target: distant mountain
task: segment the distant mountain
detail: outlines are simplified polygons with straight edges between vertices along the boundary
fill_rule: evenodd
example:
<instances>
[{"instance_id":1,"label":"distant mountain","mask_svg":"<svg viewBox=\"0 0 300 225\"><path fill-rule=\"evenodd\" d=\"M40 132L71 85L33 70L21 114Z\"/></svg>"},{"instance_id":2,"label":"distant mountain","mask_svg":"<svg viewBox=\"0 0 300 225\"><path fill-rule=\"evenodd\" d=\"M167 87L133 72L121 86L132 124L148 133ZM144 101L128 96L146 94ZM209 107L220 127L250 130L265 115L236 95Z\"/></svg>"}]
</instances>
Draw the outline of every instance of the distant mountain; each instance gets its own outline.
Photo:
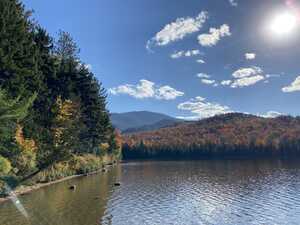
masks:
<instances>
[{"instance_id":1,"label":"distant mountain","mask_svg":"<svg viewBox=\"0 0 300 225\"><path fill-rule=\"evenodd\" d=\"M240 156L244 157L263 156L274 156L291 155L296 154L300 155L300 117L282 116L275 118L264 118L252 115L237 113L231 113L197 121L184 122L171 126L152 131L146 131L127 134L123 134L123 155L125 159L134 158L178 158L217 157L235 157Z\"/></svg>"},{"instance_id":2,"label":"distant mountain","mask_svg":"<svg viewBox=\"0 0 300 225\"><path fill-rule=\"evenodd\" d=\"M175 124L181 121L181 120L174 118L164 114L146 111L133 111L135 112L117 113L113 113L111 114L111 118L112 124L123 132L127 132L146 131L157 129Z\"/></svg>"},{"instance_id":3,"label":"distant mountain","mask_svg":"<svg viewBox=\"0 0 300 225\"><path fill-rule=\"evenodd\" d=\"M142 127L131 128L124 130L123 133L130 134L130 133L134 133L146 131L151 131L163 128L165 128L177 125L180 123L184 122L183 121L171 119L163 119L165 120L161 120L156 123L148 125L140 126Z\"/></svg>"}]
</instances>

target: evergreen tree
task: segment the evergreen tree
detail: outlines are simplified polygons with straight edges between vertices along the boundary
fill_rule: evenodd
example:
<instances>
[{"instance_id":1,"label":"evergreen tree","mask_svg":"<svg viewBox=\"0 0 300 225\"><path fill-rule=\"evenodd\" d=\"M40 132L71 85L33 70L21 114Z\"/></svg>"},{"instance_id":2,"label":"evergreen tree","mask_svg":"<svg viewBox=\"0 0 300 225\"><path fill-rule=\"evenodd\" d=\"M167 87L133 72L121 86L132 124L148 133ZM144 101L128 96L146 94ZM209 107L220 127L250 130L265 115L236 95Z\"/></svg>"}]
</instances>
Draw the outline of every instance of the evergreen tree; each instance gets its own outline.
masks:
<instances>
[{"instance_id":1,"label":"evergreen tree","mask_svg":"<svg viewBox=\"0 0 300 225\"><path fill-rule=\"evenodd\" d=\"M1 155L11 160L17 153L17 147L14 140L16 126L18 122L19 122L26 117L29 110L33 103L36 98L36 95L34 95L27 100L19 100L21 98L11 99L6 95L4 91L0 89L0 155Z\"/></svg>"},{"instance_id":2,"label":"evergreen tree","mask_svg":"<svg viewBox=\"0 0 300 225\"><path fill-rule=\"evenodd\" d=\"M31 31L32 25L28 19L28 15L24 10L23 6L18 0L1 0L0 3L0 86L8 91L9 95L15 97L20 96L21 93L27 97L32 95L37 89L41 82L40 75L37 71L37 62L36 60L37 52Z\"/></svg>"},{"instance_id":3,"label":"evergreen tree","mask_svg":"<svg viewBox=\"0 0 300 225\"><path fill-rule=\"evenodd\" d=\"M101 83L98 82L94 76L85 66L81 66L80 70L77 76L77 80L76 81L80 97L81 97L82 104L83 120L87 128L82 134L82 138L87 141L84 141L91 144L90 149L97 147L101 143L107 142L109 136L113 131L110 120L108 111L106 109L106 93L104 88L102 88Z\"/></svg>"},{"instance_id":4,"label":"evergreen tree","mask_svg":"<svg viewBox=\"0 0 300 225\"><path fill-rule=\"evenodd\" d=\"M99 153L101 144L110 146L112 153L116 145L114 133L106 106L106 93L102 85L80 60L79 55L79 49L69 33L60 31L58 40L55 42L44 29L30 19L30 12L26 12L22 4L17 0L0 0L0 88L6 92L0 91L0 152L2 165L8 167L3 171L7 172L9 167L6 160L10 160L16 174L28 178L58 162L66 160L74 154ZM12 162L12 159L18 159L18 162Z\"/></svg>"}]
</instances>

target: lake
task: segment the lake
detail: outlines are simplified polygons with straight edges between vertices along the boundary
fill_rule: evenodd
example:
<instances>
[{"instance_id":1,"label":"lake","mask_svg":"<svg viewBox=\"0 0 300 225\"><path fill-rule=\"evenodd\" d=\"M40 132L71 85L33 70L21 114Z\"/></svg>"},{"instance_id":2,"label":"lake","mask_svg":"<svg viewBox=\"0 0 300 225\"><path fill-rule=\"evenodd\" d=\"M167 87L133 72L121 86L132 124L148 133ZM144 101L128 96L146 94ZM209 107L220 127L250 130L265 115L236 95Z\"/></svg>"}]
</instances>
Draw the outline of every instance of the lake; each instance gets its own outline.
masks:
<instances>
[{"instance_id":1,"label":"lake","mask_svg":"<svg viewBox=\"0 0 300 225\"><path fill-rule=\"evenodd\" d=\"M28 214L27 219L20 213L12 202L7 202L0 204L0 225L48 225L86 225L109 224L123 225L127 224L134 225L179 224L214 224L218 225L227 224L281 224L300 224L300 160L273 160L210 160L188 161L135 161L124 163L113 168L108 172L86 177L82 177L50 186L20 197L21 202ZM76 191L71 191L67 188L72 184L78 185ZM114 182L121 182L121 187L114 186Z\"/></svg>"}]
</instances>

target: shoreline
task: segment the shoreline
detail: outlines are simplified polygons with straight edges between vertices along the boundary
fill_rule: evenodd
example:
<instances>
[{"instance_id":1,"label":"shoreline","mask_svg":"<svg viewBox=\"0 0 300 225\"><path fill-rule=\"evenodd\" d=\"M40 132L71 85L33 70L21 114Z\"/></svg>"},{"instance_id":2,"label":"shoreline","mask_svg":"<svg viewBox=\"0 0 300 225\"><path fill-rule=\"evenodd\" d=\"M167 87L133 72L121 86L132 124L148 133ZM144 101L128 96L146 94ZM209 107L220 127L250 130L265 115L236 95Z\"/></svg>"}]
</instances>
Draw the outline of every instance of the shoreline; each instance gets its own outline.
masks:
<instances>
[{"instance_id":1,"label":"shoreline","mask_svg":"<svg viewBox=\"0 0 300 225\"><path fill-rule=\"evenodd\" d=\"M38 183L31 186L21 186L18 190L18 188L14 191L13 191L16 196L24 195L28 194L32 192L48 186L59 183L69 180L81 177L86 176L94 175L99 173L102 172L103 168L100 169L91 173L74 175L66 177L53 181L45 183ZM5 202L11 199L11 196L6 196L8 197L0 197L0 204ZM115 165L116 164L110 164L106 165L105 169L107 169Z\"/></svg>"}]
</instances>

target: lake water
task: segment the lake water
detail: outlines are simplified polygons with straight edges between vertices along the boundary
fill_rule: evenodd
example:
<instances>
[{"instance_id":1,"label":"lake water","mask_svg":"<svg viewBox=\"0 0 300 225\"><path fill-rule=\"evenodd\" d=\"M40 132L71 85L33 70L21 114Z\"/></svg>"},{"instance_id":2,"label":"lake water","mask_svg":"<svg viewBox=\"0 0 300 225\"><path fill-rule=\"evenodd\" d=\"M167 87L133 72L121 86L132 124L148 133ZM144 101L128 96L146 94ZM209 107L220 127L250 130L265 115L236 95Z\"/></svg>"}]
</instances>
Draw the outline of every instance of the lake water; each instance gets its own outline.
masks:
<instances>
[{"instance_id":1,"label":"lake water","mask_svg":"<svg viewBox=\"0 0 300 225\"><path fill-rule=\"evenodd\" d=\"M19 198L29 216L27 220L10 201L0 204L0 225L7 225L51 225L89 225L106 224L127 225L186 224L214 224L218 225L227 224L281 224L300 224L300 160L204 160L196 161L131 162L116 166L106 173L71 180L44 188ZM70 184L77 184L77 191L67 190ZM121 186L114 187L114 182L121 182Z\"/></svg>"}]
</instances>

